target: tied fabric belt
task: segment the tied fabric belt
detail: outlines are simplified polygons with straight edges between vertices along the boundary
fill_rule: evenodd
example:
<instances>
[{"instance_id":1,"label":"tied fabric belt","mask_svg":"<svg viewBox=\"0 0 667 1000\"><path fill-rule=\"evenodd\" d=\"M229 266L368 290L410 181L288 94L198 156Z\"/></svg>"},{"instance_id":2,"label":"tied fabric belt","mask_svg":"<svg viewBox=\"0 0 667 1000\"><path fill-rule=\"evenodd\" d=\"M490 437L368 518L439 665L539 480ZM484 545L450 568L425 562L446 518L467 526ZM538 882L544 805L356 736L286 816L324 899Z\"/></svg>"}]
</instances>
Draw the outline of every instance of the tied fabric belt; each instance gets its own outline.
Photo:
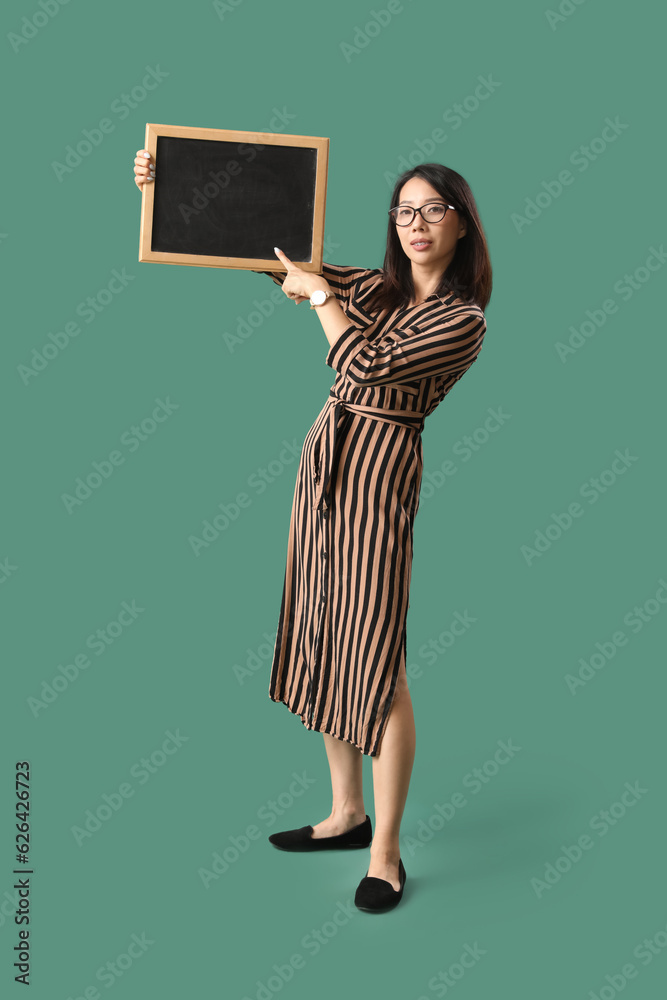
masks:
<instances>
[{"instance_id":1,"label":"tied fabric belt","mask_svg":"<svg viewBox=\"0 0 667 1000\"><path fill-rule=\"evenodd\" d=\"M349 402L340 397L331 389L328 400L329 410L320 440L319 467L314 470L316 488L313 509L327 509L329 505L325 495L328 491L331 478L334 471L336 454L337 433L343 412L346 410L381 421L413 428L421 432L424 426L425 413L417 411L394 410Z\"/></svg>"}]
</instances>

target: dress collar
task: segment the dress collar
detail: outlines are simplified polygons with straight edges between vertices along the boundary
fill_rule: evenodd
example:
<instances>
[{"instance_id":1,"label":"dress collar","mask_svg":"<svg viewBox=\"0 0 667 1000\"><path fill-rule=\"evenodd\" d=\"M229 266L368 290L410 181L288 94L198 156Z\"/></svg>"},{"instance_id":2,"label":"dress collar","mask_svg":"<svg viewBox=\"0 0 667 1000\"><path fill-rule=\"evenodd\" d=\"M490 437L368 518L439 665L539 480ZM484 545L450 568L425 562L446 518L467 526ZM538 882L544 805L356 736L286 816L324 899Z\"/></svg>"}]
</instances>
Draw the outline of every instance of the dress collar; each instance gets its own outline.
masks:
<instances>
[{"instance_id":1,"label":"dress collar","mask_svg":"<svg viewBox=\"0 0 667 1000\"><path fill-rule=\"evenodd\" d=\"M440 303L448 305L455 301L456 297L455 293L451 292L444 295L439 295L436 293L431 293L423 302L411 307L405 309L404 312L410 311L424 305L430 301L438 300ZM358 300L354 300L354 307L366 318L373 323L374 318L363 305ZM370 298L375 288L375 286L368 290L364 298Z\"/></svg>"}]
</instances>

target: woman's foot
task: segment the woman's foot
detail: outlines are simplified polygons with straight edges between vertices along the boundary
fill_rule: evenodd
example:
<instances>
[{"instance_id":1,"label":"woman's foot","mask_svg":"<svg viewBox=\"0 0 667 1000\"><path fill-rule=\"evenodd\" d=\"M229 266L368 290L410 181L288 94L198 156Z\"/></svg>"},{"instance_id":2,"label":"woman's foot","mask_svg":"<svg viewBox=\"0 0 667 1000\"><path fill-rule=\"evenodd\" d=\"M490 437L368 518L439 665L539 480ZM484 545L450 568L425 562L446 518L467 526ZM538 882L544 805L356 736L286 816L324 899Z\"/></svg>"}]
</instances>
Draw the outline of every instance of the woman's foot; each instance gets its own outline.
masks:
<instances>
[{"instance_id":1,"label":"woman's foot","mask_svg":"<svg viewBox=\"0 0 667 1000\"><path fill-rule=\"evenodd\" d=\"M331 815L319 823L313 826L312 838L315 839L340 835L363 823L366 818L366 814L363 810L362 812L347 814L340 816Z\"/></svg>"},{"instance_id":2,"label":"woman's foot","mask_svg":"<svg viewBox=\"0 0 667 1000\"><path fill-rule=\"evenodd\" d=\"M400 883L398 867L400 856L400 851L392 852L383 852L377 851L374 853L371 847L371 856L367 875L385 880L391 884L393 889L397 891L400 889Z\"/></svg>"}]
</instances>

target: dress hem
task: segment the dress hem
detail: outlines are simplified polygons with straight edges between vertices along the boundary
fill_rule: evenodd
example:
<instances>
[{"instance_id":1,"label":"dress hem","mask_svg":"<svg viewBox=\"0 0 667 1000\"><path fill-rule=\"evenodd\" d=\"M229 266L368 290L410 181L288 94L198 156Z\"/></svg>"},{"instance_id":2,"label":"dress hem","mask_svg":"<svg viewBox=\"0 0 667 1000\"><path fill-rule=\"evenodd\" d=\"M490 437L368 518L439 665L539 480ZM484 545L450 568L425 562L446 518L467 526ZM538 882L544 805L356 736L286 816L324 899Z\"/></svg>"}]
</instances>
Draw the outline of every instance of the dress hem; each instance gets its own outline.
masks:
<instances>
[{"instance_id":1,"label":"dress hem","mask_svg":"<svg viewBox=\"0 0 667 1000\"><path fill-rule=\"evenodd\" d=\"M304 715L291 707L288 702L283 699L275 698L269 693L269 698L275 703L282 704L294 715L300 718L304 726L308 731L317 732L328 735L354 746L365 756L373 757L378 756L378 752L377 745L380 740L376 740L376 746L366 752L359 743L337 732L327 729L317 729L313 726L309 725Z\"/></svg>"}]
</instances>

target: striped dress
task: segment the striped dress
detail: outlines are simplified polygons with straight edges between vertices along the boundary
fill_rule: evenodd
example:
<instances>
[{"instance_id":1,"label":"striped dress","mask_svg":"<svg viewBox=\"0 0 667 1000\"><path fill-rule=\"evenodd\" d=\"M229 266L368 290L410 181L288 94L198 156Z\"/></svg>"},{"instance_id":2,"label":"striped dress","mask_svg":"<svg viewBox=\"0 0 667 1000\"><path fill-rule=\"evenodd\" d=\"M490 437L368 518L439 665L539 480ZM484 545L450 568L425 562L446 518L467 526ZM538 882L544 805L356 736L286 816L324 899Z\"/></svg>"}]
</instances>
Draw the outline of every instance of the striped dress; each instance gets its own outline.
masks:
<instances>
[{"instance_id":1,"label":"striped dress","mask_svg":"<svg viewBox=\"0 0 667 1000\"><path fill-rule=\"evenodd\" d=\"M283 593L270 677L269 697L300 717L305 727L349 742L366 755L377 756L400 673L406 662L406 624L411 576L414 519L418 509L423 463L421 433L426 419L477 358L487 326L480 307L464 303L454 295L429 295L424 302L407 309L372 313L367 307L370 292L382 281L382 270L324 264L323 274L351 323L324 359L336 374L328 399L305 437L298 467L289 529ZM282 284L285 273L264 271L275 283Z\"/></svg>"}]
</instances>

